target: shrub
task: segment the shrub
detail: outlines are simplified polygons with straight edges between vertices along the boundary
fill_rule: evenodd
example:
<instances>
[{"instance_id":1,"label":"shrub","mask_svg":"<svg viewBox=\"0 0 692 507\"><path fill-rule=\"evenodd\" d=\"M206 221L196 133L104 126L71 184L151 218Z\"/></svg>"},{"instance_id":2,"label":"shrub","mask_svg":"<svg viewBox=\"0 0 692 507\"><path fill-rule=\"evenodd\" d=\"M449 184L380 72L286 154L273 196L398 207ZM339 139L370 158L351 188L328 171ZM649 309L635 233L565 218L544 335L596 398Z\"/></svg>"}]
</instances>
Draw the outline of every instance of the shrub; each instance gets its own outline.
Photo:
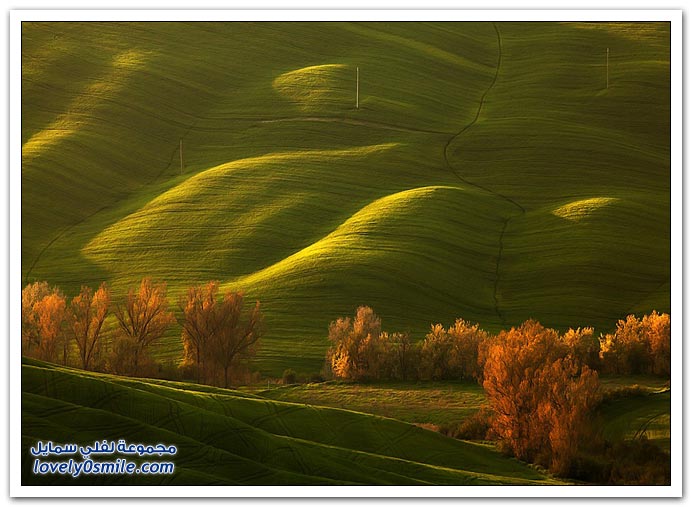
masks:
<instances>
[{"instance_id":1,"label":"shrub","mask_svg":"<svg viewBox=\"0 0 692 507\"><path fill-rule=\"evenodd\" d=\"M440 324L433 325L420 348L420 365L419 369L421 378L426 379L448 380L453 379L479 379L482 375L482 368L479 364L479 346L488 339L488 334L480 328L478 324L472 324L462 319L457 319L454 325L446 329Z\"/></svg>"},{"instance_id":2,"label":"shrub","mask_svg":"<svg viewBox=\"0 0 692 507\"><path fill-rule=\"evenodd\" d=\"M659 314L654 310L651 314L639 319L633 315L629 315L623 320L618 321L615 332L601 337L601 358L604 367L604 371L621 374L641 374L652 373L657 375L666 376L670 375L671 351L670 346L671 335L670 318L669 314Z\"/></svg>"},{"instance_id":3,"label":"shrub","mask_svg":"<svg viewBox=\"0 0 692 507\"><path fill-rule=\"evenodd\" d=\"M671 467L670 454L649 441L644 436L633 440L617 442L608 448L607 455L612 464L608 480L608 484L645 485L671 485Z\"/></svg>"},{"instance_id":4,"label":"shrub","mask_svg":"<svg viewBox=\"0 0 692 507\"><path fill-rule=\"evenodd\" d=\"M618 400L622 399L646 396L651 393L645 388L637 384L629 386L622 386L612 389L604 391L602 395L601 402L603 404L609 403Z\"/></svg>"},{"instance_id":5,"label":"shrub","mask_svg":"<svg viewBox=\"0 0 692 507\"><path fill-rule=\"evenodd\" d=\"M600 368L600 342L598 337L594 335L594 328L578 328L575 330L570 328L563 336L562 339L569 348L572 355L582 364L587 366L594 371Z\"/></svg>"},{"instance_id":6,"label":"shrub","mask_svg":"<svg viewBox=\"0 0 692 507\"><path fill-rule=\"evenodd\" d=\"M329 327L329 339L332 343L332 347L327 351L327 361L333 375L339 378L351 380L364 380L377 379L381 377L380 367L384 357L381 336L381 322L372 309L366 306L357 308L355 318L341 318L331 323Z\"/></svg>"},{"instance_id":7,"label":"shrub","mask_svg":"<svg viewBox=\"0 0 692 507\"><path fill-rule=\"evenodd\" d=\"M441 324L436 324L431 326L431 330L426 336L421 346L419 371L421 379L428 380L432 379L437 380L447 379L452 376L449 361L453 344L453 340Z\"/></svg>"},{"instance_id":8,"label":"shrub","mask_svg":"<svg viewBox=\"0 0 692 507\"><path fill-rule=\"evenodd\" d=\"M570 461L569 467L564 476L583 481L596 484L608 484L614 463L601 453L591 453L578 452Z\"/></svg>"},{"instance_id":9,"label":"shrub","mask_svg":"<svg viewBox=\"0 0 692 507\"><path fill-rule=\"evenodd\" d=\"M151 377L155 376L158 369L154 362L149 355L147 349L141 350L138 341L131 337L126 335L121 335L116 338L112 344L112 348L107 360L107 370L111 373L119 375Z\"/></svg>"},{"instance_id":10,"label":"shrub","mask_svg":"<svg viewBox=\"0 0 692 507\"><path fill-rule=\"evenodd\" d=\"M482 376L482 366L479 365L479 351L481 344L487 341L489 337L488 333L481 329L478 323L472 324L462 319L457 319L454 325L448 329L447 333L451 336L453 343L452 354L450 358L450 370L454 372L460 379L477 380Z\"/></svg>"},{"instance_id":11,"label":"shrub","mask_svg":"<svg viewBox=\"0 0 692 507\"><path fill-rule=\"evenodd\" d=\"M296 372L292 369L286 369L283 373L282 380L284 385L296 384L296 376L297 376Z\"/></svg>"},{"instance_id":12,"label":"shrub","mask_svg":"<svg viewBox=\"0 0 692 507\"><path fill-rule=\"evenodd\" d=\"M156 374L156 378L173 381L179 381L183 380L183 373L184 371L179 364L175 360L168 360L160 361L156 362L157 373Z\"/></svg>"},{"instance_id":13,"label":"shrub","mask_svg":"<svg viewBox=\"0 0 692 507\"><path fill-rule=\"evenodd\" d=\"M484 440L488 439L489 433L492 423L492 411L486 407L482 408L456 425L451 427L448 426L441 428L441 432L447 436L459 439L468 440Z\"/></svg>"},{"instance_id":14,"label":"shrub","mask_svg":"<svg viewBox=\"0 0 692 507\"><path fill-rule=\"evenodd\" d=\"M380 365L380 373L379 378L386 379L395 379L404 380L416 378L416 366L419 361L420 355L420 347L412 341L409 333L394 333L390 334L383 332L380 336L380 348L383 355Z\"/></svg>"}]
</instances>

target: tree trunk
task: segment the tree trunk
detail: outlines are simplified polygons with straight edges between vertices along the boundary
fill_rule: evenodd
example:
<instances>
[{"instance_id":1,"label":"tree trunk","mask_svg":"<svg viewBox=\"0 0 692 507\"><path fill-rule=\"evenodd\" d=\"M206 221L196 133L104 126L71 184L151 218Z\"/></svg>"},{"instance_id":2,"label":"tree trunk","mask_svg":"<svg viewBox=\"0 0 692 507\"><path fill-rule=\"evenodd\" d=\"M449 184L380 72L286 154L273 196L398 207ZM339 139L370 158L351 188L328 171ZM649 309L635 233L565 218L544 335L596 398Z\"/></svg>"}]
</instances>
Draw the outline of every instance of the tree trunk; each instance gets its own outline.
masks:
<instances>
[{"instance_id":1,"label":"tree trunk","mask_svg":"<svg viewBox=\"0 0 692 507\"><path fill-rule=\"evenodd\" d=\"M133 361L133 371L132 375L137 377L138 369L138 365L139 353L140 351L138 347L135 350Z\"/></svg>"}]
</instances>

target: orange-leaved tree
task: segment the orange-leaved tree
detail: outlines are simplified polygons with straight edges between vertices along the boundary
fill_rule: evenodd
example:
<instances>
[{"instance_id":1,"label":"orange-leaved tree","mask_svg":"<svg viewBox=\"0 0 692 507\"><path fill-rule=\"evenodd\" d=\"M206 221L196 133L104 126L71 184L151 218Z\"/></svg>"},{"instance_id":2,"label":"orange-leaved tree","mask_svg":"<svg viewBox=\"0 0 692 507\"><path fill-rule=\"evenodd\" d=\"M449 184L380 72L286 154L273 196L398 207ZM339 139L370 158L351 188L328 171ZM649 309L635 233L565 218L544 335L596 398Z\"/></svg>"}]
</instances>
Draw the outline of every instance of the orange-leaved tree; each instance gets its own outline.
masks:
<instances>
[{"instance_id":1,"label":"orange-leaved tree","mask_svg":"<svg viewBox=\"0 0 692 507\"><path fill-rule=\"evenodd\" d=\"M598 400L598 375L578 361L555 330L545 328L535 321L528 321L520 326L501 333L487 345L483 384L493 410L492 429L500 442L501 447L521 459L549 466L555 473L566 473L580 449L590 444L591 433L590 418Z\"/></svg>"},{"instance_id":2,"label":"orange-leaved tree","mask_svg":"<svg viewBox=\"0 0 692 507\"><path fill-rule=\"evenodd\" d=\"M44 297L33 305L33 310L35 314L37 334L39 338L38 351L38 357L43 360L50 361L54 361L58 360L58 348L62 348L62 363L67 365L68 351L68 344L64 329L66 304L64 296L56 290Z\"/></svg>"},{"instance_id":3,"label":"orange-leaved tree","mask_svg":"<svg viewBox=\"0 0 692 507\"><path fill-rule=\"evenodd\" d=\"M600 366L600 343L599 339L594 333L594 329L590 327L570 329L563 335L563 340L570 349L571 353L583 364L596 371Z\"/></svg>"},{"instance_id":4,"label":"orange-leaved tree","mask_svg":"<svg viewBox=\"0 0 692 507\"><path fill-rule=\"evenodd\" d=\"M416 365L419 359L419 348L417 344L413 342L409 333L395 332L390 334L385 332L381 332L380 339L382 351L382 355L380 368L381 378L385 378L406 380L414 377L416 372Z\"/></svg>"},{"instance_id":5,"label":"orange-leaved tree","mask_svg":"<svg viewBox=\"0 0 692 507\"><path fill-rule=\"evenodd\" d=\"M179 300L179 306L182 313L182 318L178 320L182 328L182 337L184 348L184 364L195 364L197 379L199 383L206 374L205 366L212 338L216 332L219 324L219 306L217 299L219 285L218 281L210 281L205 285L193 286L188 288L186 292Z\"/></svg>"},{"instance_id":6,"label":"orange-leaved tree","mask_svg":"<svg viewBox=\"0 0 692 507\"><path fill-rule=\"evenodd\" d=\"M101 331L110 307L110 290L103 282L95 292L89 286L82 286L79 294L72 299L68 315L68 320L72 335L78 348L82 368L87 370L92 369L94 358L100 347Z\"/></svg>"},{"instance_id":7,"label":"orange-leaved tree","mask_svg":"<svg viewBox=\"0 0 692 507\"><path fill-rule=\"evenodd\" d=\"M229 387L229 371L239 360L253 356L256 352L259 340L261 336L262 318L259 300L255 303L254 307L248 311L244 311L244 295L239 292L227 292L217 307L214 325L215 330L209 337L209 356L217 366L223 370L224 387Z\"/></svg>"},{"instance_id":8,"label":"orange-leaved tree","mask_svg":"<svg viewBox=\"0 0 692 507\"><path fill-rule=\"evenodd\" d=\"M589 368L570 355L566 357L557 359L537 370L534 376L535 390L538 396L537 425L544 428L548 435L547 443L542 456L541 464L548 467L553 473L564 476L572 476L577 457L587 451L587 445L594 445L597 441L597 434L593 419L594 411L601 399L597 372Z\"/></svg>"},{"instance_id":9,"label":"orange-leaved tree","mask_svg":"<svg viewBox=\"0 0 692 507\"><path fill-rule=\"evenodd\" d=\"M449 379L451 376L449 359L450 359L453 346L453 340L442 325L438 324L432 325L421 346L421 353L419 370L421 378L425 380L433 379L434 380Z\"/></svg>"},{"instance_id":10,"label":"orange-leaved tree","mask_svg":"<svg viewBox=\"0 0 692 507\"><path fill-rule=\"evenodd\" d=\"M655 375L670 376L671 372L671 324L670 315L665 313L661 314L654 311L649 315L645 315L642 319L642 323L647 331L647 335L649 347L649 351L651 355L652 371Z\"/></svg>"},{"instance_id":11,"label":"orange-leaved tree","mask_svg":"<svg viewBox=\"0 0 692 507\"><path fill-rule=\"evenodd\" d=\"M654 311L640 319L633 315L629 315L624 319L618 321L615 332L601 337L601 356L604 371L622 374L631 374L652 373L665 376L670 374L671 334L670 315L658 313Z\"/></svg>"},{"instance_id":12,"label":"orange-leaved tree","mask_svg":"<svg viewBox=\"0 0 692 507\"><path fill-rule=\"evenodd\" d=\"M149 346L161 337L168 328L175 320L174 314L168 310L168 300L166 296L166 283L153 284L151 278L147 277L142 280L138 290L130 289L123 304L115 306L115 315L119 323L122 336L129 343L126 349L131 351L131 370L133 375L137 375L140 363Z\"/></svg>"},{"instance_id":13,"label":"orange-leaved tree","mask_svg":"<svg viewBox=\"0 0 692 507\"><path fill-rule=\"evenodd\" d=\"M384 359L381 320L370 307L362 306L357 308L354 318L340 318L330 324L328 336L333 346L327 351L327 359L328 365L335 376L343 379L358 380L379 378L381 363Z\"/></svg>"},{"instance_id":14,"label":"orange-leaved tree","mask_svg":"<svg viewBox=\"0 0 692 507\"><path fill-rule=\"evenodd\" d=\"M456 320L454 325L447 330L454 344L451 353L450 362L452 366L452 370L455 374L455 378L467 379L469 380L482 378L482 366L479 365L479 350L484 342L489 339L489 334L481 328L478 323L472 323L460 318Z\"/></svg>"},{"instance_id":15,"label":"orange-leaved tree","mask_svg":"<svg viewBox=\"0 0 692 507\"><path fill-rule=\"evenodd\" d=\"M446 329L439 323L432 326L421 347L420 373L423 379L477 379L482 376L482 370L479 364L479 349L482 343L488 339L488 334L480 328L479 324L473 324L462 319L457 319L454 325Z\"/></svg>"},{"instance_id":16,"label":"orange-leaved tree","mask_svg":"<svg viewBox=\"0 0 692 507\"><path fill-rule=\"evenodd\" d=\"M37 355L41 340L40 339L37 315L33 306L51 293L47 281L30 283L22 290L21 305L21 327L22 353L30 356Z\"/></svg>"}]
</instances>

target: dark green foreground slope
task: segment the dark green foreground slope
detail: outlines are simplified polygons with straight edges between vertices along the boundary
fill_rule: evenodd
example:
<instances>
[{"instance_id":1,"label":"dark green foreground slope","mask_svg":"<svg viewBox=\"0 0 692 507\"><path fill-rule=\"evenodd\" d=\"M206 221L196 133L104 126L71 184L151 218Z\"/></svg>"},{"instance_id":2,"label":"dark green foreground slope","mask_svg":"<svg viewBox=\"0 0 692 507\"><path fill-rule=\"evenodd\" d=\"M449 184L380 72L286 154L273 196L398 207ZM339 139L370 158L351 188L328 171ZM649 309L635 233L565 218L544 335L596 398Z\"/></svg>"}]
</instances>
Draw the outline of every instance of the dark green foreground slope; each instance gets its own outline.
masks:
<instances>
[{"instance_id":1,"label":"dark green foreground slope","mask_svg":"<svg viewBox=\"0 0 692 507\"><path fill-rule=\"evenodd\" d=\"M213 279L262 301L268 326L258 365L265 374L279 375L287 366L309 374L320 370L329 322L365 303L382 316L385 330L410 330L420 338L434 321L448 324L461 316L493 331L534 318L551 327L592 326L605 331L630 312L670 311L670 29L667 23L23 23L22 34L22 274L24 281L47 280L74 296L80 285L108 281L119 296L145 275L168 281L173 299L188 285ZM179 332L173 330L155 353L176 360L181 352ZM355 108L355 67L360 69L360 109ZM605 86L605 48L610 48L610 87ZM181 172L178 149L182 138L184 159Z\"/></svg>"},{"instance_id":2,"label":"dark green foreground slope","mask_svg":"<svg viewBox=\"0 0 692 507\"><path fill-rule=\"evenodd\" d=\"M85 372L25 359L22 368L22 484L182 484L205 485L376 484L421 485L560 484L524 464L501 455L488 446L463 442L400 421L350 411L273 401L233 391L189 384L125 378ZM57 476L36 476L31 471L33 462L28 449L38 441L87 445L104 439L134 443L176 445L177 453L171 460L176 464L173 476L86 476L76 480Z\"/></svg>"}]
</instances>

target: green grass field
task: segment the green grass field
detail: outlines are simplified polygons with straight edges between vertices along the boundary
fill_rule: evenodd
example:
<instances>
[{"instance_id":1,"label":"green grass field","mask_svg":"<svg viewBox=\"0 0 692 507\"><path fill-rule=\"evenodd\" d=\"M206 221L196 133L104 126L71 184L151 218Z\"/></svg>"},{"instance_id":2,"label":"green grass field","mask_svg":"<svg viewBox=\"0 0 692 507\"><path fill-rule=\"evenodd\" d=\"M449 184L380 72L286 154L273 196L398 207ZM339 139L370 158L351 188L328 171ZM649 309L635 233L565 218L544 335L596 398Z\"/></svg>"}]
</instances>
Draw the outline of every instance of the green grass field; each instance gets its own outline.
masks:
<instances>
[{"instance_id":1,"label":"green grass field","mask_svg":"<svg viewBox=\"0 0 692 507\"><path fill-rule=\"evenodd\" d=\"M255 387L246 389L261 396L275 400L341 408L385 416L412 423L438 426L457 423L475 412L486 403L486 397L482 387L475 382L431 381L422 382L395 382L362 384L334 382L263 388Z\"/></svg>"},{"instance_id":2,"label":"green grass field","mask_svg":"<svg viewBox=\"0 0 692 507\"><path fill-rule=\"evenodd\" d=\"M422 485L563 484L531 467L500 454L490 446L455 440L398 420L347 410L276 401L241 392L191 384L126 378L71 369L26 359L22 365L22 484L70 484L209 485L328 485L332 484L401 485ZM28 449L39 441L50 440L56 444L88 445L104 439L117 441L122 438L131 443L176 445L177 455L164 459L175 464L175 474L158 476L82 476L77 479L55 475L38 476L32 473L33 460ZM56 462L56 456L42 459ZM116 458L108 456L94 461Z\"/></svg>"},{"instance_id":3,"label":"green grass field","mask_svg":"<svg viewBox=\"0 0 692 507\"><path fill-rule=\"evenodd\" d=\"M22 34L22 280L46 280L73 296L82 284L109 282L119 296L145 276L167 281L173 301L188 285L213 279L262 301L267 329L256 367L265 375L278 376L289 366L302 374L317 373L323 364L328 323L364 304L374 307L387 330L409 330L420 339L433 321L449 325L459 316L493 331L534 317L550 327L592 326L605 331L630 312L670 311L669 25L665 23L260 23L23 23ZM182 348L178 329L172 329L154 351L162 359L179 360ZM360 68L360 109L355 108L356 67ZM605 48L610 48L609 87L605 86ZM179 163L179 140L183 140L184 168Z\"/></svg>"},{"instance_id":4,"label":"green grass field","mask_svg":"<svg viewBox=\"0 0 692 507\"><path fill-rule=\"evenodd\" d=\"M486 395L482 387L475 382L425 381L421 382L382 382L362 384L339 382L314 383L283 386L256 386L243 388L244 392L258 395L273 400L347 409L396 419L433 428L455 425L488 404ZM603 392L635 386L640 386L646 395L616 400L604 404L599 413L603 423L603 436L610 441L636 438L644 435L664 448L670 450L670 387L667 379L651 376L610 376L601 377L600 381Z\"/></svg>"}]
</instances>

